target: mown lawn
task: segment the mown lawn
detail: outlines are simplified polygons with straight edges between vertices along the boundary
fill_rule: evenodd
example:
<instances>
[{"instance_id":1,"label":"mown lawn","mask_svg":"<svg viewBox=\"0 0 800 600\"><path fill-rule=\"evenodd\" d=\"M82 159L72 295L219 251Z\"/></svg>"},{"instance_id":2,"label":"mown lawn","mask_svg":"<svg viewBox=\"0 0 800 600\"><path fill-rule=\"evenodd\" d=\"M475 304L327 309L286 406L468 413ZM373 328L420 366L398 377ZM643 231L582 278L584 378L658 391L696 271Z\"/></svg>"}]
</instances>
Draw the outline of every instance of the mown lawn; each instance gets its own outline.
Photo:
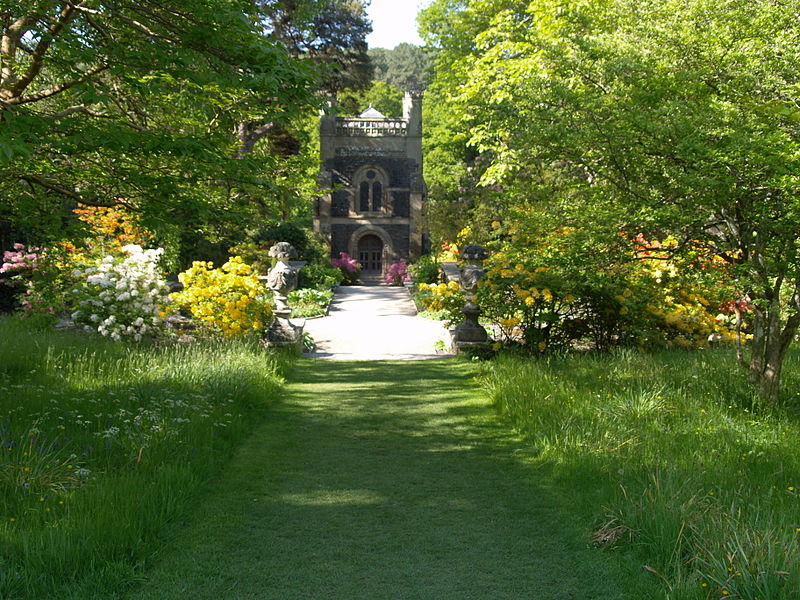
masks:
<instances>
[{"instance_id":1,"label":"mown lawn","mask_svg":"<svg viewBox=\"0 0 800 600\"><path fill-rule=\"evenodd\" d=\"M608 356L590 355L545 359L503 357L485 368L482 383L497 407L528 440L528 450L586 520L593 520L599 546L632 550L649 572L662 582L663 595L672 600L735 598L758 600L786 600L800 598L800 371L796 352L785 367L785 396L782 407L764 406L752 392L729 350L643 354L625 350Z\"/></svg>"},{"instance_id":2,"label":"mown lawn","mask_svg":"<svg viewBox=\"0 0 800 600\"><path fill-rule=\"evenodd\" d=\"M534 598L538 600L640 600L654 597L653 578L624 557L589 548L587 523L581 523L528 457L527 446L492 409L474 380L475 364L453 360L418 362L348 362L302 360L292 374L287 396L270 410L270 416L239 452L197 512L195 522L173 542L143 586L126 599L254 599L487 600Z\"/></svg>"},{"instance_id":3,"label":"mown lawn","mask_svg":"<svg viewBox=\"0 0 800 600\"><path fill-rule=\"evenodd\" d=\"M68 332L40 332L13 318L0 319L0 573L0 598L106 597L137 576L162 543L169 525L185 517L206 481L216 476L231 452L264 416L265 409L280 391L284 359L267 352L256 343L214 342L175 346L124 345Z\"/></svg>"}]
</instances>

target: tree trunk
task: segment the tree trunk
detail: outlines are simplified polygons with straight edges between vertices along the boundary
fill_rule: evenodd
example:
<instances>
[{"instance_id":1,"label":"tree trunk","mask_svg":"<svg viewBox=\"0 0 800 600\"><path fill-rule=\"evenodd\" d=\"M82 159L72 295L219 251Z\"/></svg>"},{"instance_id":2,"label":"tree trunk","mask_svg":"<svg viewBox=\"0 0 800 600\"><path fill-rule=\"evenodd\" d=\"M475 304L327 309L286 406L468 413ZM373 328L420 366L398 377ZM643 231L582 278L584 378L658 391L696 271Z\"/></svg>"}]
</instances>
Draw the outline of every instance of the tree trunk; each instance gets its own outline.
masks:
<instances>
[{"instance_id":1,"label":"tree trunk","mask_svg":"<svg viewBox=\"0 0 800 600\"><path fill-rule=\"evenodd\" d=\"M760 308L755 308L754 335L750 366L750 380L758 385L759 393L764 400L773 405L779 403L782 366L787 352L800 327L800 294L796 289L793 298L793 305L786 321L782 324L783 307L781 306L780 293L781 282L779 280L770 292L765 311Z\"/></svg>"},{"instance_id":2,"label":"tree trunk","mask_svg":"<svg viewBox=\"0 0 800 600\"><path fill-rule=\"evenodd\" d=\"M760 380L764 370L764 359L766 336L767 322L767 316L762 309L754 303L753 314L753 335L751 343L751 348L749 368L749 379L751 383L756 383Z\"/></svg>"}]
</instances>

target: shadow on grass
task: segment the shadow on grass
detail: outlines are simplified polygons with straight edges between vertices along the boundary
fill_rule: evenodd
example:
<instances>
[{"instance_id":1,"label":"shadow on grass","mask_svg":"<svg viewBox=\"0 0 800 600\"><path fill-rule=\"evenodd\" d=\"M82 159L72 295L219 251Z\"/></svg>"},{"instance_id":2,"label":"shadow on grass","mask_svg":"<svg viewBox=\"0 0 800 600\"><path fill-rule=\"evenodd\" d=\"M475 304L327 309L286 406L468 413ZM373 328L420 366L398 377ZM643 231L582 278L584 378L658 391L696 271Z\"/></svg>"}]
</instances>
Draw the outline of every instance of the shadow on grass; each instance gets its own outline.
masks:
<instances>
[{"instance_id":1,"label":"shadow on grass","mask_svg":"<svg viewBox=\"0 0 800 600\"><path fill-rule=\"evenodd\" d=\"M521 445L477 394L471 365L448 360L423 363L301 361L292 376L292 397L274 407L270 419L242 451L205 503L202 513L155 570L151 580L131 598L390 599L588 599L657 598L656 594L641 594L642 581L609 555L586 548L587 532L537 479L537 472L516 454Z\"/></svg>"}]
</instances>

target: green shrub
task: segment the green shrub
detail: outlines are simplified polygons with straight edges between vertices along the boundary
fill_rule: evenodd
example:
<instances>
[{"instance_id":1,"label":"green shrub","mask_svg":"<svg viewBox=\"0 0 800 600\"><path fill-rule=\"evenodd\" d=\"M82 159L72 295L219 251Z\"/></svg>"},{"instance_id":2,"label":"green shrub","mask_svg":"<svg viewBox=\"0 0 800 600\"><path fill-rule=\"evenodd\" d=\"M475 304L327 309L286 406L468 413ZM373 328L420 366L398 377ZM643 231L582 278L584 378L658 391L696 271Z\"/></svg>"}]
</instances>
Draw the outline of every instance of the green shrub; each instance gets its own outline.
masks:
<instances>
[{"instance_id":1,"label":"green shrub","mask_svg":"<svg viewBox=\"0 0 800 600\"><path fill-rule=\"evenodd\" d=\"M310 288L304 288L290 292L288 297L292 312L292 316L299 317L311 317L325 314L328 305L331 301L334 293L330 290L321 290Z\"/></svg>"},{"instance_id":2,"label":"green shrub","mask_svg":"<svg viewBox=\"0 0 800 600\"><path fill-rule=\"evenodd\" d=\"M330 290L342 281L343 275L341 270L326 264L307 264L300 269L299 274L299 284L300 288L309 288L321 290Z\"/></svg>"},{"instance_id":3,"label":"green shrub","mask_svg":"<svg viewBox=\"0 0 800 600\"><path fill-rule=\"evenodd\" d=\"M413 282L419 284L423 283L428 284L439 283L441 276L441 270L439 264L434 257L428 256L424 256L408 266L408 271L411 276Z\"/></svg>"}]
</instances>

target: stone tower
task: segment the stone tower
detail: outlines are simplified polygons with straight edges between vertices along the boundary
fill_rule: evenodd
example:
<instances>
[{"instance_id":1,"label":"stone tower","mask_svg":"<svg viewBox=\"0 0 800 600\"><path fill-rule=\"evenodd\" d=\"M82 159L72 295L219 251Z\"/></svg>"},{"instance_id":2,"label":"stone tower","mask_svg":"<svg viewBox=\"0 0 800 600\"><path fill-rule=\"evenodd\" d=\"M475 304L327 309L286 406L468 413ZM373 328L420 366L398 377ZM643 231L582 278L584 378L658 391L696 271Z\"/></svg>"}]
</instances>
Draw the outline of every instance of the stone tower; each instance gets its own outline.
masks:
<instances>
[{"instance_id":1,"label":"stone tower","mask_svg":"<svg viewBox=\"0 0 800 600\"><path fill-rule=\"evenodd\" d=\"M423 248L422 218L426 192L422 169L422 92L406 92L403 118L388 118L371 107L358 117L341 117L331 114L322 116L320 124L321 164L319 186L322 196L318 199L314 219L314 229L328 241L332 258L345 251L362 264L362 279L376 279L385 273L388 265L403 259L415 259L421 255Z\"/></svg>"}]
</instances>

